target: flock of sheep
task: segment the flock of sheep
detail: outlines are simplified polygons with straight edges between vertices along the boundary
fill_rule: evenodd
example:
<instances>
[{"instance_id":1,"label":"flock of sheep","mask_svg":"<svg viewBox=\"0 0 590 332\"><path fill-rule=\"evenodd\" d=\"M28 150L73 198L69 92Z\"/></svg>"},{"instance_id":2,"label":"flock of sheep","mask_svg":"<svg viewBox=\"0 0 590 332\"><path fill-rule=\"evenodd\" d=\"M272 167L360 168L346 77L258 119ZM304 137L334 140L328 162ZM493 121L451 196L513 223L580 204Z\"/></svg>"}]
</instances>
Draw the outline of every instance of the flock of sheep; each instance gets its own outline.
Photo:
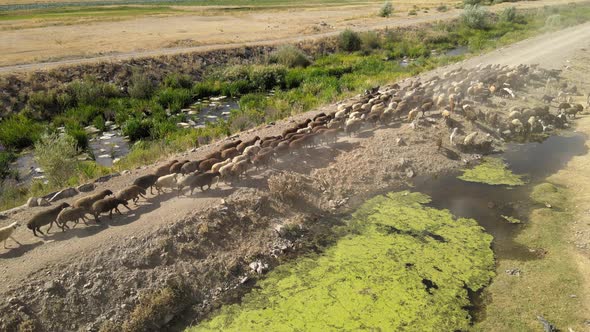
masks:
<instances>
[{"instance_id":1,"label":"flock of sheep","mask_svg":"<svg viewBox=\"0 0 590 332\"><path fill-rule=\"evenodd\" d=\"M209 190L213 184L221 182L234 183L247 176L252 168L258 169L269 167L272 163L288 154L300 153L304 149L326 144L335 143L340 135L354 135L366 126L389 125L401 121L408 121L415 129L427 112L437 115L449 128L451 145L458 134L459 116L471 122L479 121L494 125L499 136L528 131L547 130L550 121L554 122L560 117L550 114L549 107L554 98L542 98L546 105L532 108L513 108L506 112L483 112L476 109L477 103L485 103L491 97L514 98L514 91L534 81L543 82L556 76L555 73L532 66L523 65L515 67L492 65L471 70L457 69L424 81L417 80L403 86L395 84L382 88L378 87L367 91L357 101L338 105L337 109L327 114L321 113L283 131L281 135L261 138L257 136L247 141L238 140L227 143L201 160L171 161L156 169L154 173L139 177L128 187L116 193L106 190L77 200L71 205L64 203L36 214L26 224L36 237L38 233L44 234L39 227L49 225L47 233L55 223L64 231L69 228L68 223L72 222L76 226L81 219L87 225L87 215L93 215L96 222L100 222L99 216L107 212L112 219L113 211L122 214L118 207L122 205L129 209L128 202L133 201L136 205L139 198L146 198L147 189L153 195L153 188L159 194L168 189L176 190L179 195L188 188L192 196L195 189ZM0 238L6 249L6 240L10 238L18 243L11 235L17 226L16 222L0 229ZM562 103L556 108L571 115L579 111L579 106ZM477 131L464 137L463 144L471 144L475 142ZM442 142L436 142L440 149Z\"/></svg>"}]
</instances>

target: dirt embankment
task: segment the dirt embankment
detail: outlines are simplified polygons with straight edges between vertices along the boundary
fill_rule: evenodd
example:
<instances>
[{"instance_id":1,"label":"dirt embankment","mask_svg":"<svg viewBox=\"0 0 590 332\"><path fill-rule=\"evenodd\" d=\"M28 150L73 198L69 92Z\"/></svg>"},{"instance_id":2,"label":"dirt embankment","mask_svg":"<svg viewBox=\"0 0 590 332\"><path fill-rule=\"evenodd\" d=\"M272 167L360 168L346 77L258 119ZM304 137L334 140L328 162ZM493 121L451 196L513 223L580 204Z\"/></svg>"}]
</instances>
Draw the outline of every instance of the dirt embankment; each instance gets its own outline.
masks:
<instances>
[{"instance_id":1,"label":"dirt embankment","mask_svg":"<svg viewBox=\"0 0 590 332\"><path fill-rule=\"evenodd\" d=\"M346 213L365 198L379 191L405 187L414 175L438 174L462 166L477 156L462 151L449 143L450 129L437 108L418 121L414 128L402 117L389 126L368 127L353 137L342 136L337 143L298 151L280 158L271 168L260 172L251 171L251 178L230 186L222 184L220 188L190 197L171 194L153 197L136 208L100 226L79 227L64 233L51 234L41 241L23 227L14 234L24 245L0 252L1 266L0 293L5 300L1 305L0 327L11 330L17 327L44 330L97 330L100 326L116 328L122 324L128 330L154 329L164 326L171 329L183 323L182 317L201 317L219 303L229 301L249 286L258 275L249 268L250 263L260 260L271 266L299 251L320 248L333 240L324 230L338 213ZM590 25L585 25L527 41L501 51L511 56L498 58L498 51L456 66L470 67L477 62L491 63L507 61L515 65L534 45L547 45L531 61L555 59L548 67L562 67L569 56L589 44ZM498 113L498 127L507 128L505 118L510 107L531 103L539 104L545 77L539 77L536 84L524 86L514 91L518 97L496 96L474 103L476 121L467 121L466 114L453 116L454 124L463 130L457 142L461 142L469 133L478 132L479 139L500 141L487 113ZM240 139L276 135L295 123L322 111L334 111L335 105L240 134ZM114 191L124 187L139 175L154 171L156 164L126 174L100 185L98 189L110 188ZM221 145L217 143L174 158L179 159L198 159ZM35 210L27 210L10 216L10 220L26 221ZM446 68L424 76L432 77L450 69ZM560 45L553 40L571 40L571 44ZM481 69L471 69L464 74L476 73ZM440 137L443 149L437 148ZM554 103L549 112L556 113ZM410 79L401 86L412 84Z\"/></svg>"}]
</instances>

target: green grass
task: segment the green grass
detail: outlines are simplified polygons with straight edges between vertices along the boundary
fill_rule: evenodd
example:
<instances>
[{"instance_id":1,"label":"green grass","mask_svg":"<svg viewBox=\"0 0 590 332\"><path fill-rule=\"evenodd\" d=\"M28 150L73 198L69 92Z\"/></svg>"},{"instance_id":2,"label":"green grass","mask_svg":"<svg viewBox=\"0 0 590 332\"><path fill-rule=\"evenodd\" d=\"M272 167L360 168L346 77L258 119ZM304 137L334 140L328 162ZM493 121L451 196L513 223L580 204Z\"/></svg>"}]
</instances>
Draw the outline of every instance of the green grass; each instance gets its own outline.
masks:
<instances>
[{"instance_id":1,"label":"green grass","mask_svg":"<svg viewBox=\"0 0 590 332\"><path fill-rule=\"evenodd\" d=\"M130 6L117 6L115 7L80 7L60 8L40 10L30 11L6 12L0 13L0 21L24 20L43 19L64 19L97 18L114 18L141 15L146 15L182 13L184 11L165 6L142 6L138 7Z\"/></svg>"},{"instance_id":2,"label":"green grass","mask_svg":"<svg viewBox=\"0 0 590 332\"><path fill-rule=\"evenodd\" d=\"M584 320L588 318L581 296L574 297L585 286L572 254L573 247L569 240L570 224L574 221L567 198L569 194L566 190L545 182L535 187L531 196L534 201L539 204L539 208L531 213L527 227L523 229L515 239L517 243L538 253L538 258L529 260L505 259L499 260L497 268L498 274L483 294L485 309L483 319L474 326L473 331L542 331L542 325L535 319L539 315L543 316L561 331L568 331L568 327L576 331L586 331ZM503 272L509 269L520 269L520 276L512 276ZM543 208L548 201L554 208Z\"/></svg>"}]
</instances>

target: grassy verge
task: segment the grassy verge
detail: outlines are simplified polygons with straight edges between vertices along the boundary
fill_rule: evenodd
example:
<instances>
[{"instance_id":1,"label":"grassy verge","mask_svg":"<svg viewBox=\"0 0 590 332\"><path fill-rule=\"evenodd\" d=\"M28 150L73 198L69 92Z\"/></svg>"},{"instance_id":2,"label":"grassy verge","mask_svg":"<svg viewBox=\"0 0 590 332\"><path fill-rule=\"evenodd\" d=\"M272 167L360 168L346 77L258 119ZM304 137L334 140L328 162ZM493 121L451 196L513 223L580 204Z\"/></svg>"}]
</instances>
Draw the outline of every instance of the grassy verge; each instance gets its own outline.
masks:
<instances>
[{"instance_id":1,"label":"grassy verge","mask_svg":"<svg viewBox=\"0 0 590 332\"><path fill-rule=\"evenodd\" d=\"M561 331L573 330L582 332L586 327L584 321L587 317L587 309L582 301L583 297L580 291L584 289L583 279L574 261L573 248L570 242L570 231L573 218L571 207L567 197L570 193L566 190L545 182L535 187L530 197L539 205L531 214L530 221L514 241L535 251L538 258L526 261L505 259L498 261L497 269L498 273L491 285L486 290L483 296L486 303L483 319L474 326L474 331L540 331L543 327L536 317L540 315L553 324ZM510 275L504 271L520 271L519 275ZM547 203L553 208L544 208Z\"/></svg>"},{"instance_id":2,"label":"grassy verge","mask_svg":"<svg viewBox=\"0 0 590 332\"><path fill-rule=\"evenodd\" d=\"M24 106L18 115L14 115L0 121L0 144L14 152L32 145L39 136L39 130L22 130L22 123L29 123L28 128L47 126L49 132L56 132L61 126L84 147L88 138L82 127L92 125L104 131L106 121L112 121L122 128L123 133L136 142L129 155L111 171L126 169L153 162L164 156L237 132L299 113L354 95L367 88L396 81L459 60L464 57L434 56L458 46L468 46L471 55L508 44L548 30L561 28L588 21L590 17L590 7L567 5L508 15L486 14L486 21L474 28L462 21L441 23L419 29L358 33L348 31L341 34L336 41L338 51L331 54L307 55L296 49L280 50L258 64L230 66L211 68L198 79L178 74L170 75L157 82L146 72L135 70L125 91L91 77L46 91L36 91L23 100ZM199 98L218 95L228 95L239 99L240 109L232 111L229 121L220 121L199 129L180 129L175 123L188 121L187 114L179 111ZM17 188L18 190L1 189L0 206L5 208L24 202L33 191L29 188ZM74 174L68 184L75 184L84 179L100 175L105 169L86 167L78 174ZM401 58L411 59L409 66L401 66ZM37 184L42 192L56 189Z\"/></svg>"}]
</instances>

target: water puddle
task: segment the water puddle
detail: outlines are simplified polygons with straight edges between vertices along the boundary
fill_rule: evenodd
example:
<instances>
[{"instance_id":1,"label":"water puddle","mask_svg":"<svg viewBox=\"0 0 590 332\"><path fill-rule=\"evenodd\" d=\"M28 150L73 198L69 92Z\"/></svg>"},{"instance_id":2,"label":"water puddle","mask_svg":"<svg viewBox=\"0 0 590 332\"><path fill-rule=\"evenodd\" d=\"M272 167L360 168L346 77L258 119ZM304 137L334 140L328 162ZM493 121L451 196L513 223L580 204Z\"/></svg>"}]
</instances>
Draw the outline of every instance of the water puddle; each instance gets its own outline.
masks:
<instances>
[{"instance_id":1,"label":"water puddle","mask_svg":"<svg viewBox=\"0 0 590 332\"><path fill-rule=\"evenodd\" d=\"M200 99L195 102L191 108L191 110L186 112L189 117L193 122L193 127L197 128L204 127L207 122L215 122L219 120L225 120L229 119L231 111L239 109L238 99L222 96L215 97Z\"/></svg>"},{"instance_id":2,"label":"water puddle","mask_svg":"<svg viewBox=\"0 0 590 332\"><path fill-rule=\"evenodd\" d=\"M490 249L491 244L496 257L525 260L536 259L529 249L516 244L513 240L521 228L526 226L526 219L532 204L529 197L532 187L563 167L572 157L586 153L585 136L576 132L563 136L553 136L541 143L509 144L505 152L495 157L502 158L511 171L526 178L527 182L519 186L495 185L460 180L457 173L434 177L416 177L412 192L392 193L381 195L367 201L355 212L347 223L345 235L321 255L300 258L277 267L237 304L225 305L209 319L189 331L214 330L353 330L401 330L410 326L416 330L468 330L471 318L468 309L474 302L474 294L487 284L494 271L494 258Z\"/></svg>"},{"instance_id":3,"label":"water puddle","mask_svg":"<svg viewBox=\"0 0 590 332\"><path fill-rule=\"evenodd\" d=\"M446 51L444 54L446 56L458 56L466 54L469 52L469 48L466 46L457 46L457 47Z\"/></svg>"},{"instance_id":4,"label":"water puddle","mask_svg":"<svg viewBox=\"0 0 590 332\"><path fill-rule=\"evenodd\" d=\"M96 163L102 166L109 167L113 165L114 161L127 155L130 150L129 141L122 136L121 132L117 131L109 131L101 134L90 139L89 143L89 147L94 155Z\"/></svg>"}]
</instances>

